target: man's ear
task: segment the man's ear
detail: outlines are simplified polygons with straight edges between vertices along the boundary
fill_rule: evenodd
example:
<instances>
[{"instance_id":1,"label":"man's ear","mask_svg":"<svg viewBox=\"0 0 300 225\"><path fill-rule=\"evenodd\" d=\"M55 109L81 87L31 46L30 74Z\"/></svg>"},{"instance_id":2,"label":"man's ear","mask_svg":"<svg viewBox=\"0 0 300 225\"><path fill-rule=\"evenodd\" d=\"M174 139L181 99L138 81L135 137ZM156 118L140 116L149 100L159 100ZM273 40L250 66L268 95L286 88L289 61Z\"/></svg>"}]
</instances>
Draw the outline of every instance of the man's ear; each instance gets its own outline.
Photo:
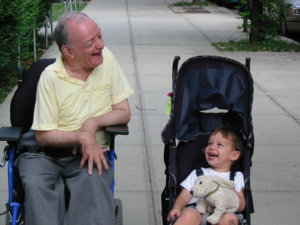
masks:
<instances>
[{"instance_id":1,"label":"man's ear","mask_svg":"<svg viewBox=\"0 0 300 225\"><path fill-rule=\"evenodd\" d=\"M63 45L61 48L62 53L65 57L72 58L74 57L73 53L73 49L66 45Z\"/></svg>"},{"instance_id":2,"label":"man's ear","mask_svg":"<svg viewBox=\"0 0 300 225\"><path fill-rule=\"evenodd\" d=\"M233 151L231 155L231 160L234 161L238 160L240 156L241 152L239 151Z\"/></svg>"}]
</instances>

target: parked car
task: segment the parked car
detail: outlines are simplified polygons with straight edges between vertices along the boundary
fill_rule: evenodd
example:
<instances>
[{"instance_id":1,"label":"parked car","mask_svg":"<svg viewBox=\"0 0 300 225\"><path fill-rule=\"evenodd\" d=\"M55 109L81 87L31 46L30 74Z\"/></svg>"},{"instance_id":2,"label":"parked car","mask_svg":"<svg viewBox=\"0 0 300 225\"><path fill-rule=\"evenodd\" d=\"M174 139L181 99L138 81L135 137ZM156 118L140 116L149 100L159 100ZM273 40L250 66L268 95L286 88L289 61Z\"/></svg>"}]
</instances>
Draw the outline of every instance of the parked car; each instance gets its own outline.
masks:
<instances>
[{"instance_id":1,"label":"parked car","mask_svg":"<svg viewBox=\"0 0 300 225\"><path fill-rule=\"evenodd\" d=\"M300 35L300 0L285 0L286 5L287 3L288 9L285 16L285 22L282 23L282 33L283 35L292 34L296 34L296 33Z\"/></svg>"}]
</instances>

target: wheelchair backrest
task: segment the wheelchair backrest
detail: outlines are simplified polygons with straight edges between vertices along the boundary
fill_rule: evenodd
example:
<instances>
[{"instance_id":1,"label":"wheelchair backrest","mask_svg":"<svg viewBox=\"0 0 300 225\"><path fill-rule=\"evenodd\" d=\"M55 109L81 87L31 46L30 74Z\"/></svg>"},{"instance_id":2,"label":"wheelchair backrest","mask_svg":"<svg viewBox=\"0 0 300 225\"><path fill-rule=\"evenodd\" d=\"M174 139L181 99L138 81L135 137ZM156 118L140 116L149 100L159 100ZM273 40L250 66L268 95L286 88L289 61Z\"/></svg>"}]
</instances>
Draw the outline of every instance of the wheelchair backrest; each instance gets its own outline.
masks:
<instances>
[{"instance_id":1,"label":"wheelchair backrest","mask_svg":"<svg viewBox=\"0 0 300 225\"><path fill-rule=\"evenodd\" d=\"M22 81L15 92L11 102L10 109L10 118L12 126L19 127L23 127L23 132L27 132L30 128L32 124L33 120L33 116L36 97L36 92L37 86L40 76L42 72L48 65L53 63L56 59L40 59L32 64L28 70L23 72Z\"/></svg>"}]
</instances>

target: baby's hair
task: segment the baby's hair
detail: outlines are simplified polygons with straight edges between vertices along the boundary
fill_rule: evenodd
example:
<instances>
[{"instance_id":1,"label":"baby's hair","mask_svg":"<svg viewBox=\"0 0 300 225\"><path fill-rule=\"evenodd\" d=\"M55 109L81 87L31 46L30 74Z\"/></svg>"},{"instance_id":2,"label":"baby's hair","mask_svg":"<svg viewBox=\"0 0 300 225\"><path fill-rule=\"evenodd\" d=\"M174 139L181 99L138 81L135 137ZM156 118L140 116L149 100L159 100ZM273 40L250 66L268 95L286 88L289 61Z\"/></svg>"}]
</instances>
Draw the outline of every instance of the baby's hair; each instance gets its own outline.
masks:
<instances>
[{"instance_id":1,"label":"baby's hair","mask_svg":"<svg viewBox=\"0 0 300 225\"><path fill-rule=\"evenodd\" d=\"M214 135L218 133L221 133L225 139L230 139L232 143L232 147L233 147L235 151L239 151L242 154L244 150L244 143L241 133L236 130L230 127L226 126L222 126L217 128L210 134L213 135Z\"/></svg>"}]
</instances>

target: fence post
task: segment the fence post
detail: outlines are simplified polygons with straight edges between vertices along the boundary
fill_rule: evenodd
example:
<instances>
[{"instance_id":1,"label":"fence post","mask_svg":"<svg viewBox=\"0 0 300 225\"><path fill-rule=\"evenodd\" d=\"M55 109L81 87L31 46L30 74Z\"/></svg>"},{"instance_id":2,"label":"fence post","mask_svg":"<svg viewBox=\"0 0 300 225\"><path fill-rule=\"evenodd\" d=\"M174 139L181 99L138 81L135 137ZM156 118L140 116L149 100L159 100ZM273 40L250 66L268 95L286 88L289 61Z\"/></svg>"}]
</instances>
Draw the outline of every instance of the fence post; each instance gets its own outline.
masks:
<instances>
[{"instance_id":1,"label":"fence post","mask_svg":"<svg viewBox=\"0 0 300 225\"><path fill-rule=\"evenodd\" d=\"M49 10L49 15L50 27L51 37L53 37L53 27L52 14L51 10Z\"/></svg>"},{"instance_id":2,"label":"fence post","mask_svg":"<svg viewBox=\"0 0 300 225\"><path fill-rule=\"evenodd\" d=\"M21 45L20 40L20 35L18 38L18 67L22 66L21 65L21 56L20 58L21 52L21 48L20 43Z\"/></svg>"},{"instance_id":3,"label":"fence post","mask_svg":"<svg viewBox=\"0 0 300 225\"><path fill-rule=\"evenodd\" d=\"M33 49L34 53L33 51L34 55L34 60L35 62L37 58L36 51L36 30L37 29L33 28Z\"/></svg>"},{"instance_id":4,"label":"fence post","mask_svg":"<svg viewBox=\"0 0 300 225\"><path fill-rule=\"evenodd\" d=\"M48 18L46 15L44 24L45 30L45 47L47 50L48 46L48 26L49 20L48 22Z\"/></svg>"}]
</instances>

